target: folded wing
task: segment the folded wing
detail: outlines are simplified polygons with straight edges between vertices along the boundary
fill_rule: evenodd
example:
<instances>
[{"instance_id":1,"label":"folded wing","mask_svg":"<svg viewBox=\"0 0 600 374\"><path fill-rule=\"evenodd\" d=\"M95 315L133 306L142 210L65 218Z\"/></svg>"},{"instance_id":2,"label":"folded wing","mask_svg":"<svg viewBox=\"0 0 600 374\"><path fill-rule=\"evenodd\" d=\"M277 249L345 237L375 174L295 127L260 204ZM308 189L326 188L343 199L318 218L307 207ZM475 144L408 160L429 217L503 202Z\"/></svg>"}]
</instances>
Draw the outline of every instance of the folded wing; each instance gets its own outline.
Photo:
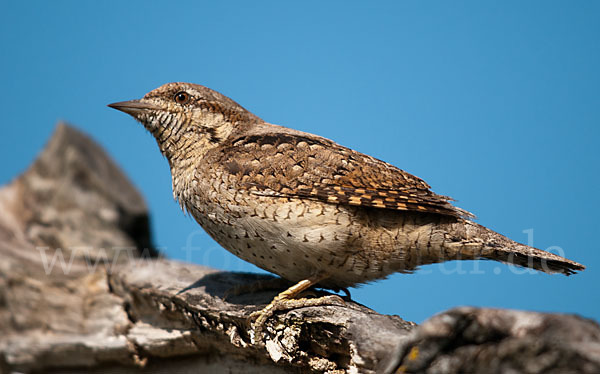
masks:
<instances>
[{"instance_id":1,"label":"folded wing","mask_svg":"<svg viewBox=\"0 0 600 374\"><path fill-rule=\"evenodd\" d=\"M213 165L225 165L227 173L238 174L242 187L257 194L284 197L296 197L317 199L328 203L407 211L428 212L457 217L472 217L471 214L450 204L451 198L436 194L430 190L430 186L421 179L382 161L339 145L327 139L306 134L273 133L243 136L232 140L228 145L212 156Z\"/></svg>"}]
</instances>

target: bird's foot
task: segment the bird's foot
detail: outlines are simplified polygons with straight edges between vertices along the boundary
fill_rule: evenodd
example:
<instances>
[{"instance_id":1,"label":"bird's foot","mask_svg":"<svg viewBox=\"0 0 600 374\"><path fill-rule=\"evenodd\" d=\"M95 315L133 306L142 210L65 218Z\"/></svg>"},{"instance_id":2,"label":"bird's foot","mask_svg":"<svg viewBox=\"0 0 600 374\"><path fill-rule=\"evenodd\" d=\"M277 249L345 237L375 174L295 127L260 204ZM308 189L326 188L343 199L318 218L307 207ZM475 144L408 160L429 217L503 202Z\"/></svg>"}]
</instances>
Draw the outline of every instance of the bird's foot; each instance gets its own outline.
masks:
<instances>
[{"instance_id":1,"label":"bird's foot","mask_svg":"<svg viewBox=\"0 0 600 374\"><path fill-rule=\"evenodd\" d=\"M325 277L321 275L316 276L302 281L282 292L273 299L266 307L259 311L255 312L250 315L249 320L253 321L251 333L253 336L252 340L254 344L261 345L263 341L263 332L266 321L277 311L294 309L313 306L334 305L345 305L344 299L337 295L330 295L314 298L296 298L306 290L317 283Z\"/></svg>"},{"instance_id":2,"label":"bird's foot","mask_svg":"<svg viewBox=\"0 0 600 374\"><path fill-rule=\"evenodd\" d=\"M337 295L329 295L316 298L311 298L289 299L276 297L273 301L262 310L255 312L250 315L249 319L255 321L252 323L253 343L259 345L263 344L263 333L267 320L274 315L277 311L297 309L299 308L316 306L333 305L341 306L345 305L344 299Z\"/></svg>"}]
</instances>

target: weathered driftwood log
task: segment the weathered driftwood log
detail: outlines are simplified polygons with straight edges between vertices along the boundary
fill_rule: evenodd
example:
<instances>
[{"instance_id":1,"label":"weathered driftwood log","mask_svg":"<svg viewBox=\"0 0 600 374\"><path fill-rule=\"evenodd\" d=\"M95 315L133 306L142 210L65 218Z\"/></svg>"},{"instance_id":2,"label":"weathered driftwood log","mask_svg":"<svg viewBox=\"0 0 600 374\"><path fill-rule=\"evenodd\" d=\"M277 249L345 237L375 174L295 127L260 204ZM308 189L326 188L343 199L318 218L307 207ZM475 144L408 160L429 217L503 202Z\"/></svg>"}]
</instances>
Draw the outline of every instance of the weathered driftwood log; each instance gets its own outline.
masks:
<instances>
[{"instance_id":1,"label":"weathered driftwood log","mask_svg":"<svg viewBox=\"0 0 600 374\"><path fill-rule=\"evenodd\" d=\"M434 317L419 327L396 316L381 315L351 301L342 306L304 308L280 313L268 321L264 347L252 345L247 317L268 302L278 291L264 291L225 297L227 290L270 277L262 275L223 272L201 266L162 259L152 247L147 210L142 198L101 148L81 133L66 125L60 125L51 141L30 169L0 191L0 372L103 372L115 370L122 372L237 372L242 373L311 372L508 372L600 372L600 327L595 322L572 316L501 310L465 308L455 309Z\"/></svg>"}]
</instances>

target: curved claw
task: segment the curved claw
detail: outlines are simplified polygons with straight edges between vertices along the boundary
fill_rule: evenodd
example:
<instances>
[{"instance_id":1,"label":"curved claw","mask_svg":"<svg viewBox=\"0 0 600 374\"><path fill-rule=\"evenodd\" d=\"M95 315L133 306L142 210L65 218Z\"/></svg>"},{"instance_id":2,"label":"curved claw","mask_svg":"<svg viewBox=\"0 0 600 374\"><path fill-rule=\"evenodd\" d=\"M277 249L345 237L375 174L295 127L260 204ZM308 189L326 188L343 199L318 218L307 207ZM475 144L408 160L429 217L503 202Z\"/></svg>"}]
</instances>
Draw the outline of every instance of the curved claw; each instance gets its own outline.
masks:
<instances>
[{"instance_id":1,"label":"curved claw","mask_svg":"<svg viewBox=\"0 0 600 374\"><path fill-rule=\"evenodd\" d=\"M255 344L262 344L262 333L266 320L273 315L275 311L280 310L293 309L307 306L328 305L332 304L328 296L314 299L302 299L294 300L299 294L323 280L327 278L327 274L319 273L311 277L303 280L277 295L267 306L260 311L252 313L249 318L250 321L255 318L257 319L251 324L254 335L253 339ZM341 300L337 295L336 297Z\"/></svg>"},{"instance_id":2,"label":"curved claw","mask_svg":"<svg viewBox=\"0 0 600 374\"><path fill-rule=\"evenodd\" d=\"M326 305L335 305L342 306L346 305L342 297L335 295L327 295L322 297L307 299L308 298L292 299L279 299L276 297L271 303L261 310L254 312L249 316L249 320L256 319L252 324L253 336L253 343L258 345L262 344L263 338L263 332L266 321L277 311L297 309L305 307L321 306Z\"/></svg>"}]
</instances>

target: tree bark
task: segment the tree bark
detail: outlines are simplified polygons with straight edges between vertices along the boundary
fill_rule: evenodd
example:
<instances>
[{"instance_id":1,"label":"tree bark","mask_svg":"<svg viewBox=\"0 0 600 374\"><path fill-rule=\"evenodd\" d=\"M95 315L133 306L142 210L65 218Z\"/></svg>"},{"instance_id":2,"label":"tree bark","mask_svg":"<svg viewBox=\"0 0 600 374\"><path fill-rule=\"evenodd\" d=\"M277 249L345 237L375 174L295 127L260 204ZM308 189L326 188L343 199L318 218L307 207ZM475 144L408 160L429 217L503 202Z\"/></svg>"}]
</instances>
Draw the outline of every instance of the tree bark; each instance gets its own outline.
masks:
<instances>
[{"instance_id":1,"label":"tree bark","mask_svg":"<svg viewBox=\"0 0 600 374\"><path fill-rule=\"evenodd\" d=\"M70 126L61 124L41 155L25 173L0 190L0 372L163 372L167 373L208 372L259 373L301 372L352 373L399 372L590 372L600 372L600 328L596 322L575 316L492 309L458 308L435 316L419 327L396 316L381 315L348 299L343 306L310 307L280 312L268 320L264 345L252 345L248 316L269 302L279 291L266 290L225 297L228 290L272 277L264 275L226 272L162 258L152 244L144 200L114 163L97 144Z\"/></svg>"}]
</instances>

